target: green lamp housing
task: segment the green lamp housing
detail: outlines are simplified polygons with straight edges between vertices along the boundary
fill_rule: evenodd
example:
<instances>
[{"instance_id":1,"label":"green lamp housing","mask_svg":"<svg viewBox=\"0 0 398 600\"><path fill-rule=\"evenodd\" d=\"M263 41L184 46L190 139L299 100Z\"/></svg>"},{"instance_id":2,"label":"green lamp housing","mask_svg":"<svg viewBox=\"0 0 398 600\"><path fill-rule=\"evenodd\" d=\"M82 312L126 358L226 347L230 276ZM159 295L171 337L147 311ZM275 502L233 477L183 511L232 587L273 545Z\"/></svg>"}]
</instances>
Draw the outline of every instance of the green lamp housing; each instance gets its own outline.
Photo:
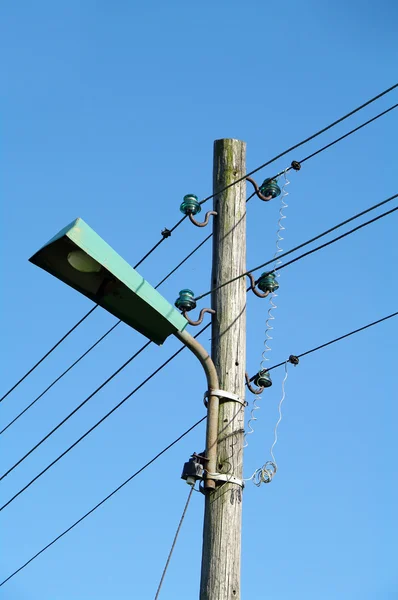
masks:
<instances>
[{"instance_id":1,"label":"green lamp housing","mask_svg":"<svg viewBox=\"0 0 398 600\"><path fill-rule=\"evenodd\" d=\"M97 234L82 220L78 218L62 230L28 260L75 289L136 330L157 344L162 344L168 336L178 331L184 331L188 321Z\"/></svg>"}]
</instances>

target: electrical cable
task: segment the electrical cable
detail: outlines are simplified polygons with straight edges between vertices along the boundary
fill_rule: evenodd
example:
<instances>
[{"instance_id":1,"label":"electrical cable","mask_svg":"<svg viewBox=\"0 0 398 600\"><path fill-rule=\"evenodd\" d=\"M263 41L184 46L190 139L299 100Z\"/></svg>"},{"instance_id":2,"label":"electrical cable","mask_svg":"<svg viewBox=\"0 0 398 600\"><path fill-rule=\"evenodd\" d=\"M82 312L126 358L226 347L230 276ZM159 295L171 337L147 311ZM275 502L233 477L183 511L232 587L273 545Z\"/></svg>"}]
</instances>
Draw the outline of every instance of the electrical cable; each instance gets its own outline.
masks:
<instances>
[{"instance_id":1,"label":"electrical cable","mask_svg":"<svg viewBox=\"0 0 398 600\"><path fill-rule=\"evenodd\" d=\"M252 175L294 150L314 139L335 126L380 98L389 93L398 87L398 82L392 86L345 115L302 141L294 145L260 166L248 173L243 177L233 182L224 188L202 200L199 204L203 204L215 196L225 191L225 190L242 181L247 177ZM392 107L390 110L396 107Z\"/></svg>"},{"instance_id":2,"label":"electrical cable","mask_svg":"<svg viewBox=\"0 0 398 600\"><path fill-rule=\"evenodd\" d=\"M252 175L294 150L314 139L372 103L398 87L398 82L353 110L307 138L289 148L232 183L202 200L199 204L203 204L215 196L246 179L247 177ZM97 304L70 330L15 384L0 398L0 402L4 400L13 390L45 360L68 336L97 308ZM147 258L172 234L187 217L185 214L169 231L167 235L162 235L162 237L140 260L133 268L137 268ZM302 160L301 163L312 157L358 130L398 106L395 105L382 113L331 143Z\"/></svg>"},{"instance_id":3,"label":"electrical cable","mask_svg":"<svg viewBox=\"0 0 398 600\"><path fill-rule=\"evenodd\" d=\"M300 165L326 150L333 146L344 139L385 115L393 110L398 107L398 103L397 103L379 114L358 126L324 146L302 159L296 162ZM292 165L291 165L284 170L269 178L270 179L275 179L294 168Z\"/></svg>"},{"instance_id":4,"label":"electrical cable","mask_svg":"<svg viewBox=\"0 0 398 600\"><path fill-rule=\"evenodd\" d=\"M0 583L0 587L7 582L34 560L54 544L85 519L106 502L126 485L164 454L201 423L206 420L207 416L205 416L198 421L172 442L121 484L102 500L69 527L33 556L20 567Z\"/></svg>"},{"instance_id":5,"label":"electrical cable","mask_svg":"<svg viewBox=\"0 0 398 600\"><path fill-rule=\"evenodd\" d=\"M321 345L294 356L298 358L301 358L317 351L335 343L376 325L394 317L398 315L398 311L361 327L348 333L333 339ZM286 360L282 362L272 366L267 369L269 371L280 367L286 364ZM251 377L249 381L251 382L256 378L257 374Z\"/></svg>"},{"instance_id":6,"label":"electrical cable","mask_svg":"<svg viewBox=\"0 0 398 600\"><path fill-rule=\"evenodd\" d=\"M50 547L65 535L102 505L134 478L154 462L162 455L201 423L206 420L207 416L201 419L165 448L113 491L94 507L58 536L54 539L9 576L4 580L0 584L2 586ZM329 345L337 342L343 339L353 335L393 317L398 315L398 311L387 316L359 328L305 352L296 356L299 358L317 351ZM286 364L286 360L279 364L272 366L268 370L277 368ZM202 331L208 327L207 325Z\"/></svg>"},{"instance_id":7,"label":"electrical cable","mask_svg":"<svg viewBox=\"0 0 398 600\"><path fill-rule=\"evenodd\" d=\"M140 354L153 342L148 341L124 363L93 392L87 397L64 418L23 456L16 463L0 476L0 482L8 475L28 457L40 446L75 414L91 399L101 390L117 375Z\"/></svg>"},{"instance_id":8,"label":"electrical cable","mask_svg":"<svg viewBox=\"0 0 398 600\"><path fill-rule=\"evenodd\" d=\"M59 381L71 370L86 356L110 333L123 321L119 320L109 329L98 340L64 371L42 392L26 407L15 417L0 431L0 435L2 434L36 403L40 399ZM154 289L157 289L172 275L192 256L214 235L212 233L199 244L170 272L156 285ZM248 200L253 196L252 194Z\"/></svg>"},{"instance_id":9,"label":"electrical cable","mask_svg":"<svg viewBox=\"0 0 398 600\"><path fill-rule=\"evenodd\" d=\"M14 390L44 361L64 340L89 316L94 312L99 305L96 305L91 309L70 329L39 361L31 368L0 398L0 403Z\"/></svg>"},{"instance_id":10,"label":"electrical cable","mask_svg":"<svg viewBox=\"0 0 398 600\"><path fill-rule=\"evenodd\" d=\"M27 489L62 458L67 454L93 431L101 424L147 383L151 379L158 373L178 355L187 347L183 346L171 356L159 367L150 375L145 379L97 422L54 460L31 480L0 508L0 512L5 508ZM195 339L201 335L211 324L209 323L204 327L195 335Z\"/></svg>"},{"instance_id":11,"label":"electrical cable","mask_svg":"<svg viewBox=\"0 0 398 600\"><path fill-rule=\"evenodd\" d=\"M192 495L194 488L191 484L191 488L181 517L175 535L164 569L160 580L154 600L158 599L163 582L170 562L172 554L174 550L178 536L186 514Z\"/></svg>"},{"instance_id":12,"label":"electrical cable","mask_svg":"<svg viewBox=\"0 0 398 600\"><path fill-rule=\"evenodd\" d=\"M379 118L387 114L391 111L398 107L398 103L397 103L384 111L355 128L326 145L314 152L299 161L301 165L302 164L307 161L346 138L373 122Z\"/></svg>"},{"instance_id":13,"label":"electrical cable","mask_svg":"<svg viewBox=\"0 0 398 600\"><path fill-rule=\"evenodd\" d=\"M26 407L15 417L0 431L0 435L2 434L12 425L40 399L58 382L73 368L99 344L110 333L115 329L120 322L120 321L116 323L109 329L92 345L76 360L65 370L43 391Z\"/></svg>"},{"instance_id":14,"label":"electrical cable","mask_svg":"<svg viewBox=\"0 0 398 600\"><path fill-rule=\"evenodd\" d=\"M305 242L282 254L279 258L285 257L308 245L343 226L356 219L382 206L396 198L398 194L396 194L343 221ZM58 381L99 343L109 333L122 321L118 321L115 325L108 330L105 334L67 369L27 407L4 428L0 431L0 435L9 427L40 398ZM312 253L329 245L335 242L365 226L397 210L393 210L383 214L376 218L363 224L356 228L296 258L284 264L282 267L289 265ZM156 289L162 284L187 260L203 245L213 236L210 234L169 273L155 288ZM237 279L272 263L273 259L247 272L243 275L236 278ZM212 290L194 299L197 301L200 300L215 290ZM235 280L234 279L214 289L219 289ZM248 198L247 202L253 197L254 193Z\"/></svg>"},{"instance_id":15,"label":"electrical cable","mask_svg":"<svg viewBox=\"0 0 398 600\"><path fill-rule=\"evenodd\" d=\"M278 271L293 263L332 244L373 223L395 212L398 208L398 206L370 220L365 222L360 225L337 237L287 262L282 265L278 266ZM396 198L398 194L395 194L387 199L357 214L325 231L311 239L280 255L279 259L284 258L294 252L323 237L333 231L369 212L391 201ZM215 291L270 264L274 263L274 257L258 266L241 274L209 291L194 298L197 302Z\"/></svg>"}]
</instances>

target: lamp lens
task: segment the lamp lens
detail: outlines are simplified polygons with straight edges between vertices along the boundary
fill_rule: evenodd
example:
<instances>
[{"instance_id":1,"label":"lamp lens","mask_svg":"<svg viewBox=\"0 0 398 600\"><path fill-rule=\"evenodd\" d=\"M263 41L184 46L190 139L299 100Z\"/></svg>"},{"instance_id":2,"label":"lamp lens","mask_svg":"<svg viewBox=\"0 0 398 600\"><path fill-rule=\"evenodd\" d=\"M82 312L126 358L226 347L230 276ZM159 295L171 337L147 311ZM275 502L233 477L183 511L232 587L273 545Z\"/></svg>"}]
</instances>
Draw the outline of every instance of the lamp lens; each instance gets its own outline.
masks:
<instances>
[{"instance_id":1,"label":"lamp lens","mask_svg":"<svg viewBox=\"0 0 398 600\"><path fill-rule=\"evenodd\" d=\"M68 253L67 259L70 265L74 268L80 272L87 273L98 273L101 269L101 265L82 250L78 250Z\"/></svg>"}]
</instances>

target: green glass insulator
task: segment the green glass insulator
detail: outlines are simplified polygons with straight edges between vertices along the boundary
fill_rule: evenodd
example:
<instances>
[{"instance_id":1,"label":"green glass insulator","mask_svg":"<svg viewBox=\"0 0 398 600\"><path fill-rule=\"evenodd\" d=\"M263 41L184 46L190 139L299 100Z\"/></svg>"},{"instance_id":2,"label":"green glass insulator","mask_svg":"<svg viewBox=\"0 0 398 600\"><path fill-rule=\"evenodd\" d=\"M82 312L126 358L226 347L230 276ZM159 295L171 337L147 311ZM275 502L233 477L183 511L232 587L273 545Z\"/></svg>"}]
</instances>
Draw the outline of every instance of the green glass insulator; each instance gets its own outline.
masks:
<instances>
[{"instance_id":1,"label":"green glass insulator","mask_svg":"<svg viewBox=\"0 0 398 600\"><path fill-rule=\"evenodd\" d=\"M201 210L201 206L197 196L192 194L187 194L189 195L185 195L182 203L180 206L180 210L183 214L187 215L191 214L194 215L198 214Z\"/></svg>"},{"instance_id":2,"label":"green glass insulator","mask_svg":"<svg viewBox=\"0 0 398 600\"><path fill-rule=\"evenodd\" d=\"M270 196L273 198L275 198L281 194L281 190L277 183L278 182L274 179L269 179L269 178L265 180L264 181L260 187L260 192L265 196Z\"/></svg>"},{"instance_id":3,"label":"green glass insulator","mask_svg":"<svg viewBox=\"0 0 398 600\"><path fill-rule=\"evenodd\" d=\"M277 281L274 273L270 273L264 272L260 277L257 284L259 289L264 292L269 292L271 293L275 291L280 287Z\"/></svg>"},{"instance_id":4,"label":"green glass insulator","mask_svg":"<svg viewBox=\"0 0 398 600\"><path fill-rule=\"evenodd\" d=\"M272 386L272 381L268 371L266 369L259 371L259 372L256 376L253 382L256 386L261 387L267 388Z\"/></svg>"},{"instance_id":5,"label":"green glass insulator","mask_svg":"<svg viewBox=\"0 0 398 600\"><path fill-rule=\"evenodd\" d=\"M179 292L179 296L175 302L175 306L182 311L190 311L196 307L196 302L194 299L194 294L192 290L188 289L184 289Z\"/></svg>"}]
</instances>

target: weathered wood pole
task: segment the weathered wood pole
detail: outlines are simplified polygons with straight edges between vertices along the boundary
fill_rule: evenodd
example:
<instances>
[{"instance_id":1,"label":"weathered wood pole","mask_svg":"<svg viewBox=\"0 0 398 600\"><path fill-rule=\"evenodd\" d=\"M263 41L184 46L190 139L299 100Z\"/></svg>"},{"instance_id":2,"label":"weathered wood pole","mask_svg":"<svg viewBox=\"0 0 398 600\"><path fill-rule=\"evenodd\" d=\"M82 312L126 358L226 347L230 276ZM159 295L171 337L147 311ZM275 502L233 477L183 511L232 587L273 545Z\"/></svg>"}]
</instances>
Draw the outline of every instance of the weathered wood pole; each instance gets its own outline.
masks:
<instances>
[{"instance_id":1,"label":"weathered wood pole","mask_svg":"<svg viewBox=\"0 0 398 600\"><path fill-rule=\"evenodd\" d=\"M246 184L245 180L220 193L216 193L245 175L246 143L233 139L221 139L214 142L214 165L213 172L214 210L218 213L213 222L213 261L211 283L212 289L245 272L246 268ZM206 493L205 508L200 600L240 600L240 590L242 488L236 483L218 483L216 489ZM246 282L244 277L215 291L212 295L212 308L216 311L212 321L212 358L217 370L221 390L234 393L244 400L245 393L244 378L246 367ZM237 402L220 398L218 437L217 471L242 479L243 475L243 452L244 406Z\"/></svg>"}]
</instances>

